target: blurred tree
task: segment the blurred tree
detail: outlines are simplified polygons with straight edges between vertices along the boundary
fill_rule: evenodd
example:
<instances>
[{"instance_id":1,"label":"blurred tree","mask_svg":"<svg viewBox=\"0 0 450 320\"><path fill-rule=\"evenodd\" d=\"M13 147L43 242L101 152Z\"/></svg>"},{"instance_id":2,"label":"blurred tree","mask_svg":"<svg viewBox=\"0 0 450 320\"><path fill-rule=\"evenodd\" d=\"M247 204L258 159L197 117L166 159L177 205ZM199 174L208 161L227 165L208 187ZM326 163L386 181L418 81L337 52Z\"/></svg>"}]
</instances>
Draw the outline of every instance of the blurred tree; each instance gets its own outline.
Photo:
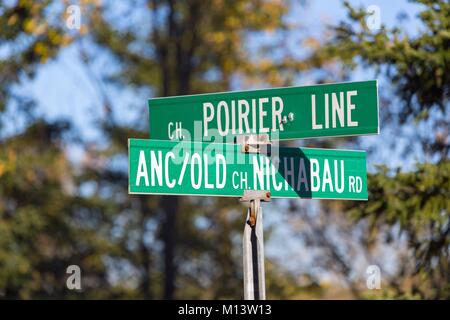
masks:
<instances>
[{"instance_id":1,"label":"blurred tree","mask_svg":"<svg viewBox=\"0 0 450 320\"><path fill-rule=\"evenodd\" d=\"M109 286L107 268L103 260L106 252L112 251L105 233L104 217L110 212L107 204L97 199L81 196L76 170L67 157L65 146L69 138L74 143L70 123L63 121L47 121L37 116L33 100L18 88L22 82L33 78L38 67L56 56L61 48L72 40L64 31L58 11L49 10L58 2L46 1L21 1L1 1L0 9L0 164L0 298L16 298L107 297L112 294L104 289ZM74 293L66 288L66 268L72 264L80 265L82 272L82 291Z\"/></svg>"},{"instance_id":2,"label":"blurred tree","mask_svg":"<svg viewBox=\"0 0 450 320\"><path fill-rule=\"evenodd\" d=\"M412 140L419 142L426 159L434 159L430 162L418 163L413 171L406 172L380 167L377 174L369 175L369 201L365 203L331 203L327 206L335 211L351 209L352 217L365 225L363 245L368 252L373 249L375 239L381 239L386 244L406 237L406 252L401 260L396 261L398 271L389 277L387 284L391 291L387 296L396 297L450 298L450 269L449 261L450 231L449 138L450 118L449 114L450 76L450 4L446 1L417 0L412 2L422 5L419 17L422 24L418 35L410 35L400 28L389 30L384 26L379 30L370 30L366 24L367 12L363 9L356 9L344 2L350 18L332 29L332 37L310 57L309 63L321 68L330 61L338 61L344 69L352 70L362 62L366 67L374 67L381 74L385 75L402 105L398 113L394 105L387 103L389 108L383 110L384 122L383 127L391 126L398 127L406 125L418 128L421 123L428 123L432 131L419 136L417 129ZM404 157L412 157L411 147ZM400 233L392 232L399 227Z\"/></svg>"},{"instance_id":3,"label":"blurred tree","mask_svg":"<svg viewBox=\"0 0 450 320\"><path fill-rule=\"evenodd\" d=\"M25 76L32 77L37 65L56 55L60 47L68 43L71 39L64 34L60 26L49 23L48 17L44 11L50 6L49 1L42 2L24 1L20 1L14 5L9 5L4 1L0 1L0 44L2 48L2 55L0 61L0 67L1 71L0 78L0 112L4 110L9 99L13 95L12 86L18 83L21 77Z\"/></svg>"},{"instance_id":4,"label":"blurred tree","mask_svg":"<svg viewBox=\"0 0 450 320\"><path fill-rule=\"evenodd\" d=\"M77 181L71 164L66 157L62 144L64 132L68 130L68 125L62 122L48 123L42 120L36 120L22 133L1 141L0 162L0 231L2 235L0 242L0 297L12 298L77 297L81 296L102 298L111 295L104 289L109 287L107 269L103 260L105 253L112 251L105 233L108 228L104 223L104 215L109 214L108 206L101 202L78 195ZM74 263L82 269L82 292L72 292L66 288L66 268Z\"/></svg>"}]
</instances>

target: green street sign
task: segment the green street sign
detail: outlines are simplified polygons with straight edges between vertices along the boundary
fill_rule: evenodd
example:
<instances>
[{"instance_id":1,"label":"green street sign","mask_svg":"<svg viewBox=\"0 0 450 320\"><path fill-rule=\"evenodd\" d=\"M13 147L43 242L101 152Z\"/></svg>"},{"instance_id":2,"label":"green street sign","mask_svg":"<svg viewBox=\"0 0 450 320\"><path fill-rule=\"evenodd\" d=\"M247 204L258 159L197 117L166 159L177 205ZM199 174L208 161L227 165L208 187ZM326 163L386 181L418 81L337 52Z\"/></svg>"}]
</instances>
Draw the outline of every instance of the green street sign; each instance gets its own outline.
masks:
<instances>
[{"instance_id":1,"label":"green street sign","mask_svg":"<svg viewBox=\"0 0 450 320\"><path fill-rule=\"evenodd\" d=\"M224 143L232 143L237 135L268 134L271 141L305 138L357 135L379 134L377 80L370 81L354 82L257 90L156 98L149 99L149 116L150 138L162 140L187 140Z\"/></svg>"},{"instance_id":2,"label":"green street sign","mask_svg":"<svg viewBox=\"0 0 450 320\"><path fill-rule=\"evenodd\" d=\"M269 154L245 153L241 151L241 146L236 144L217 144L188 141L173 141L134 139L129 139L129 194L155 194L242 197L245 190L266 190L271 192L271 197L280 198L343 199L368 200L367 186L366 155L365 151L355 151L309 148L272 148Z\"/></svg>"}]
</instances>

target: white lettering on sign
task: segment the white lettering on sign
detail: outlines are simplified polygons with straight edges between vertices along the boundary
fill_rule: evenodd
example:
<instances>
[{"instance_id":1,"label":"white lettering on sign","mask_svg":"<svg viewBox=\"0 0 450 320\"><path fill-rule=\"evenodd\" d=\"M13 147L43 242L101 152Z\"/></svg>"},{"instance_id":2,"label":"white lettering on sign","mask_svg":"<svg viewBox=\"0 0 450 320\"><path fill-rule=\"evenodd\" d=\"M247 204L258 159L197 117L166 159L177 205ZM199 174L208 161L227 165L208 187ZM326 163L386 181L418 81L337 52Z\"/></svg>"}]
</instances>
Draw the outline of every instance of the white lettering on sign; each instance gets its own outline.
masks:
<instances>
[{"instance_id":1,"label":"white lettering on sign","mask_svg":"<svg viewBox=\"0 0 450 320\"><path fill-rule=\"evenodd\" d=\"M178 122L169 122L168 125L168 136L170 140L181 139L185 138L184 137L182 134L182 122L180 121ZM174 128L175 125L175 130Z\"/></svg>"},{"instance_id":2,"label":"white lettering on sign","mask_svg":"<svg viewBox=\"0 0 450 320\"><path fill-rule=\"evenodd\" d=\"M217 120L217 127L220 135L222 136L226 136L228 132L229 126L229 112L227 103L225 101L221 101L218 105ZM224 112L225 125L223 125L222 116L222 110L224 110L223 114Z\"/></svg>"},{"instance_id":3,"label":"white lettering on sign","mask_svg":"<svg viewBox=\"0 0 450 320\"><path fill-rule=\"evenodd\" d=\"M237 179L239 176L239 172L235 171L234 171L232 175L232 184L234 189L239 189L239 185L237 181Z\"/></svg>"},{"instance_id":4,"label":"white lettering on sign","mask_svg":"<svg viewBox=\"0 0 450 320\"><path fill-rule=\"evenodd\" d=\"M162 183L162 152L158 150L158 160L155 155L155 154L154 150L150 151L151 159L151 183L153 187L155 184L155 175L158 180L158 183L161 187Z\"/></svg>"},{"instance_id":5,"label":"white lettering on sign","mask_svg":"<svg viewBox=\"0 0 450 320\"><path fill-rule=\"evenodd\" d=\"M214 117L214 107L211 103L207 102L206 101L203 105L203 120L204 136L208 136L208 123L212 121Z\"/></svg>"},{"instance_id":6,"label":"white lettering on sign","mask_svg":"<svg viewBox=\"0 0 450 320\"><path fill-rule=\"evenodd\" d=\"M248 100L243 99L233 100L229 102L222 100L215 104L208 102L203 102L203 135L206 137L210 135L209 129L217 129L220 136L226 136L231 133L248 134L259 132L260 133L267 133L271 131L283 131L282 114L284 106L283 101L280 97L275 96L273 97L264 97Z\"/></svg>"},{"instance_id":7,"label":"white lettering on sign","mask_svg":"<svg viewBox=\"0 0 450 320\"><path fill-rule=\"evenodd\" d=\"M324 159L323 168L321 168L319 161L313 158L310 161L311 190L311 191L316 192L320 190L323 192L333 192L342 193L344 190L344 160L333 160L334 169L333 174L330 169L330 165L328 159ZM340 162L340 168L338 167Z\"/></svg>"},{"instance_id":8,"label":"white lettering on sign","mask_svg":"<svg viewBox=\"0 0 450 320\"><path fill-rule=\"evenodd\" d=\"M300 166L299 170L300 172L298 176L297 190L300 190L302 184L304 185L305 191L309 191L309 186L307 178L307 174L303 158L300 158Z\"/></svg>"},{"instance_id":9,"label":"white lettering on sign","mask_svg":"<svg viewBox=\"0 0 450 320\"><path fill-rule=\"evenodd\" d=\"M323 101L324 101L323 108L324 121L320 122L318 118L318 113L315 94L311 94L311 126L313 130L327 129L330 128L330 116L331 118L331 128L355 127L358 126L358 121L352 121L352 111L355 110L356 106L352 101L352 96L357 96L358 92L355 90L351 90L353 91L330 93L332 94L325 93ZM329 109L331 104L331 110Z\"/></svg>"},{"instance_id":10,"label":"white lettering on sign","mask_svg":"<svg viewBox=\"0 0 450 320\"><path fill-rule=\"evenodd\" d=\"M225 187L226 181L226 175L222 173L222 180L220 180L221 174L221 172L226 172L226 161L224 155L218 153L215 158L216 162L216 184L215 188L221 189Z\"/></svg>"},{"instance_id":11,"label":"white lettering on sign","mask_svg":"<svg viewBox=\"0 0 450 320\"><path fill-rule=\"evenodd\" d=\"M313 94L312 96L311 94L312 112L312 129L314 130L318 129L322 129L322 124L317 124L316 107L316 96ZM326 107L326 111L328 111L328 107L327 102L328 104L327 94L325 94Z\"/></svg>"},{"instance_id":12,"label":"white lettering on sign","mask_svg":"<svg viewBox=\"0 0 450 320\"><path fill-rule=\"evenodd\" d=\"M276 191L280 191L281 190L283 186L282 182L281 181L278 185L276 182L276 168L278 168L279 161L278 159L274 159L276 160L272 161L271 170L272 168L272 183L273 187Z\"/></svg>"},{"instance_id":13,"label":"white lettering on sign","mask_svg":"<svg viewBox=\"0 0 450 320\"><path fill-rule=\"evenodd\" d=\"M274 190L279 191L283 189L287 191L291 189L297 191L310 191L308 176L313 173L307 172L304 158L288 157L284 157L282 160L283 165L281 171L277 171L279 161L278 159L271 161L267 158L255 156L252 158L253 170L253 189L258 190ZM318 168L314 174L320 175L320 170ZM317 162L317 166L319 165L318 160L312 159ZM281 174L282 179L279 179ZM320 181L318 183L320 186Z\"/></svg>"},{"instance_id":14,"label":"white lettering on sign","mask_svg":"<svg viewBox=\"0 0 450 320\"><path fill-rule=\"evenodd\" d=\"M246 172L242 172L234 171L232 175L232 184L234 189L248 189L248 173Z\"/></svg>"},{"instance_id":15,"label":"white lettering on sign","mask_svg":"<svg viewBox=\"0 0 450 320\"><path fill-rule=\"evenodd\" d=\"M146 157L145 151L140 150L135 182L136 186L144 185L148 187L157 187L166 186L171 189L175 188L176 184L181 186L187 171L190 176L190 182L193 189L198 190L202 188L211 189L222 189L226 186L227 169L225 156L222 154L216 154L214 159L206 154L193 153L191 156L187 152L184 158L181 169L179 173L171 171L177 169L176 157L174 152L170 151L163 155L161 150L156 151L152 150L149 151L150 156ZM208 167L213 163L215 164L215 168ZM178 175L178 183L176 178Z\"/></svg>"},{"instance_id":16,"label":"white lettering on sign","mask_svg":"<svg viewBox=\"0 0 450 320\"><path fill-rule=\"evenodd\" d=\"M238 103L238 124L239 122L238 127L239 134L241 134L245 132L250 132L250 129L248 120L248 116L250 107L248 102L245 100L239 100ZM243 124L245 124L245 128L244 130ZM242 108L245 107L245 110Z\"/></svg>"},{"instance_id":17,"label":"white lettering on sign","mask_svg":"<svg viewBox=\"0 0 450 320\"><path fill-rule=\"evenodd\" d=\"M170 180L169 175L169 170L165 170L165 180L166 184L169 188L173 188L174 187L176 183L176 179L174 179ZM166 154L165 161L165 167L168 168L169 166L169 159L172 159L172 162L175 158L175 156L173 152L169 152Z\"/></svg>"},{"instance_id":18,"label":"white lettering on sign","mask_svg":"<svg viewBox=\"0 0 450 320\"><path fill-rule=\"evenodd\" d=\"M320 186L320 182L319 171L320 171L319 162L317 159L310 159L310 166L311 186L311 191L315 192L319 191Z\"/></svg>"},{"instance_id":19,"label":"white lettering on sign","mask_svg":"<svg viewBox=\"0 0 450 320\"><path fill-rule=\"evenodd\" d=\"M262 98L260 99L259 100L259 129L260 133L265 133L269 132L269 128L265 127L264 126L264 119L267 114L267 111L264 110L264 104L268 102L269 99L267 98Z\"/></svg>"},{"instance_id":20,"label":"white lettering on sign","mask_svg":"<svg viewBox=\"0 0 450 320\"><path fill-rule=\"evenodd\" d=\"M361 177L357 176L349 176L349 192L358 193L360 193L362 190L362 181Z\"/></svg>"},{"instance_id":21,"label":"white lettering on sign","mask_svg":"<svg viewBox=\"0 0 450 320\"><path fill-rule=\"evenodd\" d=\"M355 90L347 92L347 126L351 127L355 127L358 126L358 122L356 121L352 121L351 116L351 111L355 109L356 106L351 102L351 97L357 95L357 91Z\"/></svg>"},{"instance_id":22,"label":"white lettering on sign","mask_svg":"<svg viewBox=\"0 0 450 320\"><path fill-rule=\"evenodd\" d=\"M341 193L344 191L344 186L345 188L344 181L344 161L342 160L340 161L341 167L341 172L340 176L341 180L340 187L338 181L340 180L337 178L338 168L338 161L335 160L334 163L334 171L336 175L335 182L335 186L336 192Z\"/></svg>"},{"instance_id":23,"label":"white lettering on sign","mask_svg":"<svg viewBox=\"0 0 450 320\"><path fill-rule=\"evenodd\" d=\"M277 131L277 126L279 126L279 130L282 131L284 130L282 122L282 118L283 104L283 100L279 97L273 97L272 100L272 131ZM278 109L277 107L278 104Z\"/></svg>"},{"instance_id":24,"label":"white lettering on sign","mask_svg":"<svg viewBox=\"0 0 450 320\"><path fill-rule=\"evenodd\" d=\"M340 97L338 102L337 95L334 93L332 93L332 127L336 129L336 116L338 116L339 120L340 127L344 127L344 104L343 99L344 101L344 96L343 92L340 92L339 95Z\"/></svg>"},{"instance_id":25,"label":"white lettering on sign","mask_svg":"<svg viewBox=\"0 0 450 320\"><path fill-rule=\"evenodd\" d=\"M140 184L141 178L144 178L145 187L146 186L150 185L149 184L148 178L147 167L145 159L145 155L143 150L141 150L139 154L138 170L136 178L136 186L139 186Z\"/></svg>"},{"instance_id":26,"label":"white lettering on sign","mask_svg":"<svg viewBox=\"0 0 450 320\"><path fill-rule=\"evenodd\" d=\"M201 157L198 153L194 153L192 156L191 161L191 175L190 173L192 187L195 189L200 189L202 180L202 172ZM197 173L196 175L195 172L195 163L197 163L198 168ZM197 182L195 179L197 176Z\"/></svg>"},{"instance_id":27,"label":"white lettering on sign","mask_svg":"<svg viewBox=\"0 0 450 320\"><path fill-rule=\"evenodd\" d=\"M265 173L263 168L262 161L257 161L261 158L260 157L253 157L253 172L254 178L253 176L254 186L254 190L264 190L268 188L264 186L264 177Z\"/></svg>"},{"instance_id":28,"label":"white lettering on sign","mask_svg":"<svg viewBox=\"0 0 450 320\"><path fill-rule=\"evenodd\" d=\"M184 183L190 185L193 190L210 189L223 189L230 185L235 189L246 190L250 188L254 190L265 190L307 192L336 193L341 194L346 190L352 193L362 193L364 184L362 177L351 175L345 176L344 160L308 158L293 156L271 158L264 155L256 154L251 156L250 161L253 170L248 172L233 171L230 175L227 175L227 166L225 154L217 153L213 156L202 152L185 153L182 164L176 161L176 154L172 151L151 150L147 152L140 150L135 175L135 186L176 188Z\"/></svg>"},{"instance_id":29,"label":"white lettering on sign","mask_svg":"<svg viewBox=\"0 0 450 320\"><path fill-rule=\"evenodd\" d=\"M205 175L204 173L205 179L205 188L208 189L212 189L214 188L214 184L213 184L208 181L209 176L208 171L208 167L206 164L205 169ZM208 163L208 159L207 154L205 154L203 155L204 159L204 162L207 163Z\"/></svg>"},{"instance_id":30,"label":"white lettering on sign","mask_svg":"<svg viewBox=\"0 0 450 320\"><path fill-rule=\"evenodd\" d=\"M288 157L284 158L284 170L285 186L285 190L288 190L289 185L293 185L295 177L294 164L294 160L292 157L288 158L286 158ZM289 166L288 163L288 159L289 161Z\"/></svg>"}]
</instances>

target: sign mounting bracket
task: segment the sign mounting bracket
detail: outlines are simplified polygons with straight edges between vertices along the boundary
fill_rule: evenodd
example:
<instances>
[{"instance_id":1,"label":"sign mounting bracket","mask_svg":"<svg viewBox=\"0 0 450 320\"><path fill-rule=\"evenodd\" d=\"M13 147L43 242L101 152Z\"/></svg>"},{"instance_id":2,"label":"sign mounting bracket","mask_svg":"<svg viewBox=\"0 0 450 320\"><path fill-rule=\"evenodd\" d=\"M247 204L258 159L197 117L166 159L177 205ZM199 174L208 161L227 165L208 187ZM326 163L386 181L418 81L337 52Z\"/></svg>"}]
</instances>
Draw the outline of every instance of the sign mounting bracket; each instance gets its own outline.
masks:
<instances>
[{"instance_id":1,"label":"sign mounting bracket","mask_svg":"<svg viewBox=\"0 0 450 320\"><path fill-rule=\"evenodd\" d=\"M249 204L249 217L248 222L251 227L254 227L256 223L257 217L258 212L261 205L261 201L267 202L271 202L271 194L269 191L259 190L245 190L242 198L240 198L240 202L245 202Z\"/></svg>"},{"instance_id":2,"label":"sign mounting bracket","mask_svg":"<svg viewBox=\"0 0 450 320\"><path fill-rule=\"evenodd\" d=\"M270 154L271 148L271 144L270 139L268 134L253 134L251 135L241 135L236 137L236 141L241 147L241 152L246 153L253 153Z\"/></svg>"},{"instance_id":3,"label":"sign mounting bracket","mask_svg":"<svg viewBox=\"0 0 450 320\"><path fill-rule=\"evenodd\" d=\"M268 134L253 134L251 135L243 135L237 136L237 142L241 147L241 152L245 153L266 154L270 154L271 150L271 144L270 139ZM260 201L270 201L271 195L269 191L259 190L244 190L244 194L240 201L243 202L247 202L250 204L249 209L249 223L251 227L255 227L257 216L257 208L260 207Z\"/></svg>"}]
</instances>

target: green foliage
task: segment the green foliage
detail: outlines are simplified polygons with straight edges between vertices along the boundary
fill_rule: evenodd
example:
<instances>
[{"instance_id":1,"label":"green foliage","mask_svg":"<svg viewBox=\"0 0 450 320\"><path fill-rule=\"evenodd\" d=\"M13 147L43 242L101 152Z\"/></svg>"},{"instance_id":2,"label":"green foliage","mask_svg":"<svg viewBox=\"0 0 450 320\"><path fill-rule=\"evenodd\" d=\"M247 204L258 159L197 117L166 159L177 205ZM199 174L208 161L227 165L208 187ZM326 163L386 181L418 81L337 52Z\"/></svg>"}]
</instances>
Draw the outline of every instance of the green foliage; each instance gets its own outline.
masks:
<instances>
[{"instance_id":1,"label":"green foliage","mask_svg":"<svg viewBox=\"0 0 450 320\"><path fill-rule=\"evenodd\" d=\"M232 76L241 75L254 81L263 75L267 83L282 83L280 75L285 68L292 68L297 62L286 59L280 62L270 59L258 59L249 49L247 43L250 35L256 35L268 32L282 31L289 28L283 19L289 10L290 2L241 0L232 2L223 0L205 1L196 0L188 1L167 1L147 1L148 9L141 8L146 16L146 21L157 21L161 23L151 23L147 33L138 32L130 25L119 30L106 18L106 14L99 8L92 13L90 27L97 43L109 49L122 67L120 72L111 77L123 84L154 89L155 96L162 96L210 92L228 90ZM278 43L264 49L269 52L277 49Z\"/></svg>"},{"instance_id":2,"label":"green foliage","mask_svg":"<svg viewBox=\"0 0 450 320\"><path fill-rule=\"evenodd\" d=\"M447 109L450 93L450 75L448 71L450 60L449 50L450 46L450 4L446 1L419 0L414 2L425 5L419 16L423 26L419 34L415 36L408 35L406 23L401 27L390 30L384 26L378 31L371 31L366 25L367 12L363 8L355 9L346 1L345 5L348 10L349 21L343 21L337 27L333 28L333 38L311 58L312 63L318 66L328 62L330 58L334 58L348 66L353 67L357 65L357 58L367 65L377 68L388 67L386 73L396 90L396 94L402 99L404 106L401 111L401 120L405 121L410 118L425 114L431 107L438 106L444 113Z\"/></svg>"},{"instance_id":3,"label":"green foliage","mask_svg":"<svg viewBox=\"0 0 450 320\"><path fill-rule=\"evenodd\" d=\"M378 173L370 176L370 190L374 200L371 203L366 209L366 214L371 215L381 211L386 213L382 222L392 225L398 222L401 227L405 228L411 225L416 228L423 226L423 222L432 219L440 225L444 225L448 218L441 213L450 211L450 161L444 160L437 164L423 163L425 164L419 164L416 170L412 172L403 172L399 171L392 173L384 166L379 167Z\"/></svg>"},{"instance_id":4,"label":"green foliage","mask_svg":"<svg viewBox=\"0 0 450 320\"><path fill-rule=\"evenodd\" d=\"M51 14L59 14L50 8L56 2L48 1L30 1L0 2L0 45L3 53L0 62L0 128L4 129L7 120L23 124L14 133L1 131L0 154L0 298L110 297L112 289L108 281L107 266L104 262L105 252L112 253L111 244L107 238L108 230L107 217L111 208L104 200L81 196L81 182L78 174L66 155L65 144L71 131L70 124L63 121L49 122L35 116L35 106L28 94L14 89L24 77L32 80L38 67L58 54L61 47L69 43L71 38L64 31L60 20L51 18ZM66 289L66 268L72 264L80 265L86 279L81 292L72 292ZM12 105L18 106L13 110L7 110ZM11 114L7 119L4 115L7 111Z\"/></svg>"},{"instance_id":5,"label":"green foliage","mask_svg":"<svg viewBox=\"0 0 450 320\"><path fill-rule=\"evenodd\" d=\"M37 298L70 296L70 292L65 289L66 268L71 264L78 264L84 272L83 276L94 278L96 282L91 284L85 282L84 288L86 296L97 297L106 297L102 289L107 283L106 267L102 260L103 254L110 249L103 233L105 226L97 223L108 212L108 208L86 198L81 198L74 191L77 187L73 172L61 146L61 136L66 129L59 124L48 124L43 121L37 121L21 134L1 142L0 157L0 228L1 232L0 247L0 296L10 298ZM96 291L90 291L91 287L95 287Z\"/></svg>"},{"instance_id":6,"label":"green foliage","mask_svg":"<svg viewBox=\"0 0 450 320\"><path fill-rule=\"evenodd\" d=\"M57 24L50 24L48 10L51 1L29 1L16 1L14 5L6 4L3 0L0 4L0 45L5 51L7 58L0 59L0 68L1 72L0 81L0 111L1 113L4 109L11 93L11 86L19 81L20 76L33 76L35 70L38 65L55 56L58 52L60 47L70 42L70 37L65 34L61 26Z\"/></svg>"},{"instance_id":7,"label":"green foliage","mask_svg":"<svg viewBox=\"0 0 450 320\"><path fill-rule=\"evenodd\" d=\"M354 219L369 222L368 238L374 239L374 235L386 234L386 230L399 230L399 234L393 237L387 232L385 242L400 241L400 236L406 236L408 261L399 263L397 279L389 283L390 297L407 298L415 297L430 298L449 298L450 269L449 258L450 236L450 171L448 130L449 126L450 68L450 18L450 4L446 1L419 0L413 2L423 5L419 17L423 27L417 35L409 35L400 28L389 30L384 26L378 31L372 31L364 24L367 14L364 9L356 9L345 3L348 10L349 22L342 22L333 29L333 37L309 59L312 63L320 66L330 59L340 61L344 67L354 68L360 60L366 65L378 69L379 73L385 75L403 104L399 114L400 124L416 125L425 121L430 121L434 130L431 134L431 138L422 141L423 151L437 155L437 163L418 163L413 171L392 170L385 166L380 166L375 174L369 175L369 201L365 203L346 203ZM428 117L432 109L439 109L444 119ZM390 104L386 111L390 116L393 112ZM389 125L399 125L391 121Z\"/></svg>"},{"instance_id":8,"label":"green foliage","mask_svg":"<svg viewBox=\"0 0 450 320\"><path fill-rule=\"evenodd\" d=\"M407 237L408 244L414 258L414 266L410 288L400 287L395 293L399 295L415 294L420 297L439 298L446 298L450 297L449 285L450 281L450 258L449 254L450 238L450 161L446 159L436 164L425 163L418 165L417 170L410 172L393 171L384 166L379 168L378 173L369 176L369 189L370 195L368 204L361 204L352 208L349 212L355 220L366 219L370 222L369 227L370 232L378 231L388 226L398 226L401 234Z\"/></svg>"}]
</instances>

